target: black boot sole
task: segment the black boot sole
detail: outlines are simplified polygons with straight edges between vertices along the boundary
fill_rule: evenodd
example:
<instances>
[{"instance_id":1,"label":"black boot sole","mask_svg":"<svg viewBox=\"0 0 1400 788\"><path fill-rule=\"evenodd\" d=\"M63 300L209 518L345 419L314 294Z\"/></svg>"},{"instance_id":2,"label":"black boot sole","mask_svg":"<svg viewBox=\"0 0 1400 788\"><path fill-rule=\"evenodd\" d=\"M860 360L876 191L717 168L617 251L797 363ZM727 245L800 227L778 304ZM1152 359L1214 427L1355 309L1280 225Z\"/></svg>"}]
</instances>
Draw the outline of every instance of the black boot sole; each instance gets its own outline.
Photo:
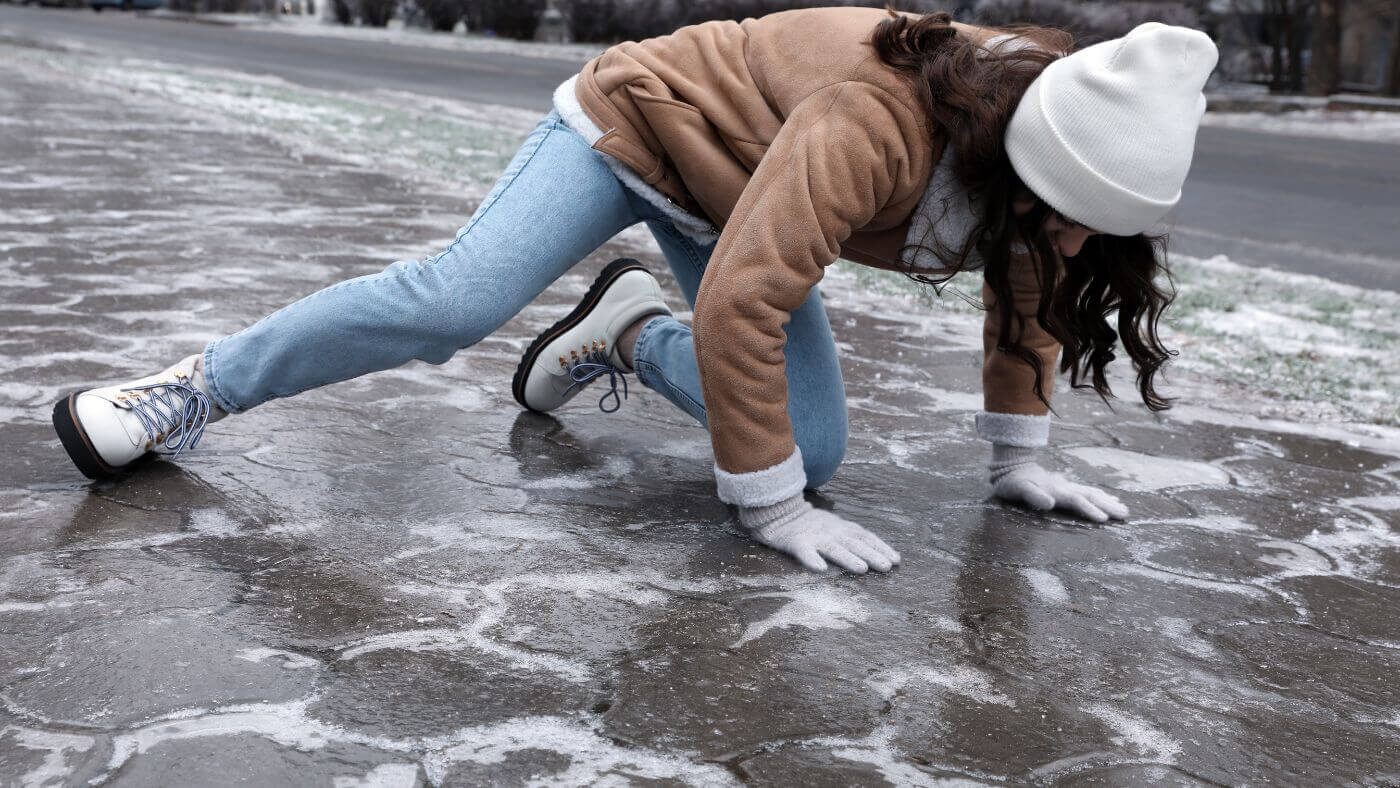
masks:
<instances>
[{"instance_id":1,"label":"black boot sole","mask_svg":"<svg viewBox=\"0 0 1400 788\"><path fill-rule=\"evenodd\" d=\"M576 325L589 315L603 295L616 279L625 273L634 270L649 271L643 264L633 258L619 258L609 263L600 274L580 302L570 313L546 330L529 345L513 376L512 390L515 400L526 410L543 413L529 406L525 401L524 390L527 376L545 346Z\"/></svg>"},{"instance_id":2,"label":"black boot sole","mask_svg":"<svg viewBox=\"0 0 1400 788\"><path fill-rule=\"evenodd\" d=\"M118 475L122 470L110 466L102 461L76 416L76 399L81 392L75 392L55 403L53 414L53 424L62 444L70 459L85 476L91 479L103 479Z\"/></svg>"}]
</instances>

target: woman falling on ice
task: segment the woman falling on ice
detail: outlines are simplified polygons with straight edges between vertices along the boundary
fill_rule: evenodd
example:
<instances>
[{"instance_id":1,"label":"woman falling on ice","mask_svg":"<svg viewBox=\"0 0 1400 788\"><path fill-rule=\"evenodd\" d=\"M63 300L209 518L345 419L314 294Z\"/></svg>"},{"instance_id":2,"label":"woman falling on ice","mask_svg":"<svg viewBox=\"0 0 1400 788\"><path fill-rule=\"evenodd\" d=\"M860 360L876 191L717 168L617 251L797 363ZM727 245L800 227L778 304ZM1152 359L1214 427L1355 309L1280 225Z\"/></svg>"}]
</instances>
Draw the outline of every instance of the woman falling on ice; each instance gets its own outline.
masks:
<instances>
[{"instance_id":1,"label":"woman falling on ice","mask_svg":"<svg viewBox=\"0 0 1400 788\"><path fill-rule=\"evenodd\" d=\"M945 13L921 17L868 8L821 8L689 26L663 37L614 45L556 90L554 103L450 246L426 260L401 262L316 292L150 377L73 394L55 404L54 423L70 458L90 478L119 473L150 453L175 455L199 442L207 423L281 397L417 360L440 364L489 335L582 259L627 226L646 221L694 312L691 326L673 319L655 279L634 260L609 264L577 308L532 343L514 378L514 397L533 411L555 411L595 378L631 374L709 427L718 492L753 538L820 572L830 562L852 572L888 571L900 556L871 530L809 505L803 494L836 474L846 446L846 408L834 341L816 284L837 256L923 278L980 267L985 279L984 411L976 418L976 431L991 443L990 481L996 497L1038 509L1061 508L1095 521L1128 516L1114 496L1042 469L1034 454L1046 442L1057 357L1073 383L1109 395L1104 373L1120 335L1147 407L1164 408L1153 382L1167 355L1155 331L1169 297L1158 288L1162 246L1147 235L1179 199L1205 101L1200 91L1217 58L1213 43L1199 31L1148 22L1119 38L1072 52L1066 35L1043 29L990 30L953 23Z\"/></svg>"}]
</instances>

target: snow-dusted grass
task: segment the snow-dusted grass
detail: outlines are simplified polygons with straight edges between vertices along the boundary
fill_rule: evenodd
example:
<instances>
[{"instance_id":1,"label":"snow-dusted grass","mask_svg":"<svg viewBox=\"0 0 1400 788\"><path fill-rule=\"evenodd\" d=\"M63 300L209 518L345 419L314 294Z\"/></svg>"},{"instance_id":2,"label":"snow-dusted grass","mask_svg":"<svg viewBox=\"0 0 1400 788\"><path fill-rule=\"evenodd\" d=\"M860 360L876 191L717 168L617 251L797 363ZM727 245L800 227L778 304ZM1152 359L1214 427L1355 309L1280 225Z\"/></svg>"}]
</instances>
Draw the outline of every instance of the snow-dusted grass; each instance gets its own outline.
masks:
<instances>
[{"instance_id":1,"label":"snow-dusted grass","mask_svg":"<svg viewBox=\"0 0 1400 788\"><path fill-rule=\"evenodd\" d=\"M1165 391L1187 403L1208 401L1211 407L1259 417L1303 421L1360 422L1400 427L1400 294L1359 288L1315 277L1242 266L1220 256L1203 259L1174 254L1169 262L1179 294L1163 320L1163 340L1181 353L1167 368ZM933 321L948 313L980 336L980 275L962 273L948 282L941 299L930 289L896 274L847 263L839 271L866 290L905 300L905 308L925 312ZM1121 352L1117 377L1120 397L1131 398L1131 369Z\"/></svg>"},{"instance_id":2,"label":"snow-dusted grass","mask_svg":"<svg viewBox=\"0 0 1400 788\"><path fill-rule=\"evenodd\" d=\"M1400 294L1339 284L1323 278L1245 267L1220 256L1204 260L1179 256L1172 261L1180 295L1168 314L1167 341L1181 350L1173 379L1186 377L1208 382L1234 395L1217 404L1228 405L1233 398L1259 416L1302 420L1354 420L1400 427Z\"/></svg>"},{"instance_id":3,"label":"snow-dusted grass","mask_svg":"<svg viewBox=\"0 0 1400 788\"><path fill-rule=\"evenodd\" d=\"M1165 389L1186 404L1209 402L1211 406L1253 416L1288 420L1358 422L1400 427L1400 294L1362 289L1319 278L1236 265L1223 257L1203 259L1174 255L1171 263L1179 293L1164 322L1164 339L1182 353L1169 367ZM46 66L85 81L193 108L222 124L237 124L272 136L295 151L335 156L378 168L388 167L443 186L483 193L505 167L522 138L539 118L539 113L384 92L353 95L294 86L279 79L74 53L0 47L0 67ZM980 275L964 274L952 279L941 298L899 275L844 262L834 268L826 283L837 302L877 302L882 312L898 312L972 348L980 345ZM1124 397L1131 397L1131 371L1124 359L1116 376Z\"/></svg>"},{"instance_id":4,"label":"snow-dusted grass","mask_svg":"<svg viewBox=\"0 0 1400 788\"><path fill-rule=\"evenodd\" d=\"M1207 112L1203 119L1203 125L1244 129L1261 132L1302 136L1345 139L1400 144L1400 112L1311 109L1277 113L1245 112Z\"/></svg>"}]
</instances>

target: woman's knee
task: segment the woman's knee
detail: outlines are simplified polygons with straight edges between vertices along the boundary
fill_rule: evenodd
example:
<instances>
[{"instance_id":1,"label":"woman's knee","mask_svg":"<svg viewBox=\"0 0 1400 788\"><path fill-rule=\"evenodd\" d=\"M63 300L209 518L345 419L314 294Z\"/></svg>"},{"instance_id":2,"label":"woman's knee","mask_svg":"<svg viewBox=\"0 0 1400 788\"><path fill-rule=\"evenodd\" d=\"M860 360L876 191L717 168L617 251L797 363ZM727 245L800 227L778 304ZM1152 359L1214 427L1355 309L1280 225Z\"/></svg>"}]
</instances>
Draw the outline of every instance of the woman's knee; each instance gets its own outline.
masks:
<instances>
[{"instance_id":1,"label":"woman's knee","mask_svg":"<svg viewBox=\"0 0 1400 788\"><path fill-rule=\"evenodd\" d=\"M797 443L801 451L807 480L807 488L812 489L822 486L834 476L843 461L847 446L847 423L843 413L841 418L832 420L822 425L820 429L806 431L805 435L799 435Z\"/></svg>"}]
</instances>

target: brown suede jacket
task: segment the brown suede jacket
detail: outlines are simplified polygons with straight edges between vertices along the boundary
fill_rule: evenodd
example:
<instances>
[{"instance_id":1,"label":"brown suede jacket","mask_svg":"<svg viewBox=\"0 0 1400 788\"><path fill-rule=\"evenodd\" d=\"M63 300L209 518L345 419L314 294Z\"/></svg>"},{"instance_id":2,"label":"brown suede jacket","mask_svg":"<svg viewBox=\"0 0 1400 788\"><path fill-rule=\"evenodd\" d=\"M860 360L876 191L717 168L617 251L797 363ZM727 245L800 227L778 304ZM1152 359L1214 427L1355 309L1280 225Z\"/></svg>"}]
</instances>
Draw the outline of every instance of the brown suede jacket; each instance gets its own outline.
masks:
<instances>
[{"instance_id":1,"label":"brown suede jacket","mask_svg":"<svg viewBox=\"0 0 1400 788\"><path fill-rule=\"evenodd\" d=\"M722 230L699 290L692 328L718 471L757 475L794 459L795 445L787 410L783 326L837 256L877 267L907 271L899 256L909 224L946 142L942 131L931 128L918 95L905 77L881 62L868 40L876 25L888 15L881 9L842 7L786 11L740 22L714 21L683 28L670 35L613 46L585 65L574 88L581 108L605 134L592 146L618 159L681 208L709 219ZM987 302L984 383L986 411L1042 417L1048 410L1033 394L1034 373L1022 362L998 351L998 306L984 287ZM1047 396L1059 346L1038 327L1034 315L1039 290L1033 272L1021 272L1014 308L1026 316L1024 342L1047 361Z\"/></svg>"}]
</instances>

